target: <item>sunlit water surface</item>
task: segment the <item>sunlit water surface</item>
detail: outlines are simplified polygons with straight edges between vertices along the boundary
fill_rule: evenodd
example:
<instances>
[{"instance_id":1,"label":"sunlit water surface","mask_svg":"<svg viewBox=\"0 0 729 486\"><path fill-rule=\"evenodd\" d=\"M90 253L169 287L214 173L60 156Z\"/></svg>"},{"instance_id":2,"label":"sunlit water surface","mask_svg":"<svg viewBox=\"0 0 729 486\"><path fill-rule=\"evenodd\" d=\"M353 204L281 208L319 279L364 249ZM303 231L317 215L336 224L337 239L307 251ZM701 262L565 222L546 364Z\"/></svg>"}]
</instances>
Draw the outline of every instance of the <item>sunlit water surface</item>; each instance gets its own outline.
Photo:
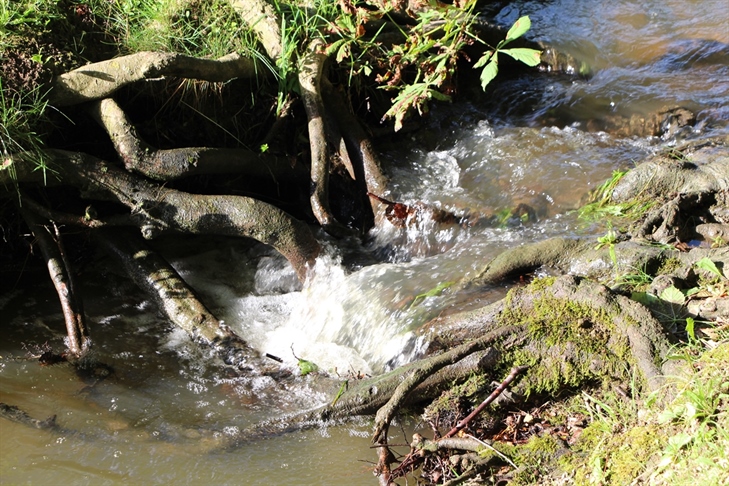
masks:
<instances>
[{"instance_id":1,"label":"sunlit water surface","mask_svg":"<svg viewBox=\"0 0 729 486\"><path fill-rule=\"evenodd\" d=\"M168 257L214 312L260 351L280 357L287 368L296 369L296 356L311 360L332 375L373 374L414 358L421 344L413 332L425 321L458 305L458 296L448 293L415 300L415 296L475 272L483 263L506 248L552 236L594 234L598 229L577 220L573 212L588 192L618 169L625 168L675 139L618 138L589 130L589 120L613 114L624 116L680 105L697 112L698 126L678 133L681 138L726 134L729 117L729 17L725 0L614 2L558 0L547 2L515 2L497 16L505 26L527 13L534 23L531 34L587 62L595 74L589 79L554 77L494 86L490 101L470 101L433 109L438 131L412 133L409 146L389 149L382 155L392 179L392 193L405 202L421 201L462 214L495 214L525 202L538 210L540 221L524 224L514 220L495 226L444 226L427 220L406 231L386 225L371 234L365 247L355 242L331 242L317 265L317 277L302 287L283 259L265 248L226 239L204 249L193 244L168 250ZM376 484L370 464L377 459L369 447L367 420L260 440L231 450L219 450L220 439L260 420L319 405L331 398L331 390L319 390L313 376L282 385L268 377L234 378L160 318L145 297L119 275L90 273L82 280L96 358L114 368L113 376L91 387L66 366L45 367L19 358L47 342L59 349L64 326L55 295L48 284L0 295L0 402L17 405L38 419L54 415L67 433L37 431L5 420L0 421L0 484ZM495 289L481 296L483 303L500 297L504 289ZM404 443L409 439L399 433L392 441ZM39 274L30 278L44 283L48 278Z\"/></svg>"}]
</instances>

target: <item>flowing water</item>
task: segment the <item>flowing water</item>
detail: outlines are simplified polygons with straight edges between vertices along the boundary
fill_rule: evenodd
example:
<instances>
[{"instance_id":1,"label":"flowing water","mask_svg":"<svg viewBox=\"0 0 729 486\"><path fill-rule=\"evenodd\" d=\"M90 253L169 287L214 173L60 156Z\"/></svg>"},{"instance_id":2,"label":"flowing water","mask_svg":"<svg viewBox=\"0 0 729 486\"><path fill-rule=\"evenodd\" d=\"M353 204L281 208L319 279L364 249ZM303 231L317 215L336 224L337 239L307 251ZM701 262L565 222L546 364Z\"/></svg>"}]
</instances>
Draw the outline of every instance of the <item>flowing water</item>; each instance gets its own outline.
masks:
<instances>
[{"instance_id":1,"label":"flowing water","mask_svg":"<svg viewBox=\"0 0 729 486\"><path fill-rule=\"evenodd\" d=\"M265 248L229 239L200 240L168 250L168 257L214 312L258 349L281 358L292 370L301 356L333 374L374 374L414 358L421 344L413 331L430 317L457 309L459 298L448 291L426 297L421 294L471 273L505 248L558 235L589 235L601 230L578 221L572 210L614 170L628 168L643 157L680 139L729 134L729 11L724 0L600 1L557 0L513 2L496 16L505 26L527 13L533 21L532 34L590 65L592 77L532 76L495 85L489 95L434 108L432 130L413 133L407 146L384 149L383 158L399 201L420 201L464 214L493 214L526 202L540 215L537 223L505 217L502 225L465 228L422 221L406 231L386 226L372 233L365 247L355 242L329 242L314 279L302 287L283 259ZM370 423L363 421L275 437L223 451L216 447L221 438L260 420L320 405L332 391L319 390L314 376L283 385L268 377L235 378L213 363L180 332L170 328L140 292L119 275L90 270L81 281L97 359L115 369L111 377L96 384L65 366L39 367L36 361L21 359L28 352L37 352L46 342L59 348L64 325L52 287L41 283L28 290L13 290L0 295L0 402L17 405L37 419L57 414L57 421L67 432L39 431L1 419L0 423L0 484L377 484L370 471L376 456L369 447ZM643 114L679 105L697 113L697 124L664 138L618 137L594 130L594 120ZM477 297L484 303L504 294L498 287ZM26 275L33 282L45 282L48 276ZM393 442L408 440L400 433Z\"/></svg>"}]
</instances>

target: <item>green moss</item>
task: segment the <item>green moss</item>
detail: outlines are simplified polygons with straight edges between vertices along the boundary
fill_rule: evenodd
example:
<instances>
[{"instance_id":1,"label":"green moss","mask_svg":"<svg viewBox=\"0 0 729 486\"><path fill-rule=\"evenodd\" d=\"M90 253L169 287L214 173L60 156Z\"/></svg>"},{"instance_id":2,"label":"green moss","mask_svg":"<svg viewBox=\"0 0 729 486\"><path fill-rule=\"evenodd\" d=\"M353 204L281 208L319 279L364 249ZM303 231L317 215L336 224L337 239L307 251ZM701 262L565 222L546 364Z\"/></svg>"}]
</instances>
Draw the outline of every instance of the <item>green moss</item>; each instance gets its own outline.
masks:
<instances>
[{"instance_id":1,"label":"green moss","mask_svg":"<svg viewBox=\"0 0 729 486\"><path fill-rule=\"evenodd\" d=\"M626 379L626 363L633 361L627 338L615 329L612 317L602 310L568 300L555 298L548 289L554 281L553 279L538 279L525 288L513 290L507 297L507 302L512 303L519 293L529 293L532 298L533 306L526 313L517 305L508 305L500 320L504 325L517 324L526 325L528 334L528 344L516 346L504 352L503 367L527 365L530 369L519 385L519 392L528 395L532 393L554 393L565 387L577 387L590 380L610 382L604 378Z\"/></svg>"},{"instance_id":2,"label":"green moss","mask_svg":"<svg viewBox=\"0 0 729 486\"><path fill-rule=\"evenodd\" d=\"M671 274L683 266L681 260L675 257L669 257L662 261L660 265L656 271L656 275L660 275Z\"/></svg>"},{"instance_id":3,"label":"green moss","mask_svg":"<svg viewBox=\"0 0 729 486\"><path fill-rule=\"evenodd\" d=\"M534 436L525 444L517 446L502 447L500 451L511 458L518 467L509 485L517 485L538 484L538 480L551 472L557 464L557 459L563 450L563 448L555 437L548 434L541 436Z\"/></svg>"}]
</instances>

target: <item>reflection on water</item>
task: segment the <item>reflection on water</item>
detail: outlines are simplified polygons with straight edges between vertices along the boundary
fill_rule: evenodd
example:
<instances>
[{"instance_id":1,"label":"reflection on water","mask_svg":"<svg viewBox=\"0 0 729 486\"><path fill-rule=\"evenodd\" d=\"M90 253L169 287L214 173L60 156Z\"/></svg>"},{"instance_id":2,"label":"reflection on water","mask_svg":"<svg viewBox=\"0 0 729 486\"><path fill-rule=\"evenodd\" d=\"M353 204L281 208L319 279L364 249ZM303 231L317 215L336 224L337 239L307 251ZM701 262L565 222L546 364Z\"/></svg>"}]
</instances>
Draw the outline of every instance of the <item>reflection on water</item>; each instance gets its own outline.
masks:
<instances>
[{"instance_id":1,"label":"reflection on water","mask_svg":"<svg viewBox=\"0 0 729 486\"><path fill-rule=\"evenodd\" d=\"M473 226L421 221L417 228L401 229L388 225L373 232L364 246L350 242L330 242L315 279L302 287L284 260L260 246L222 240L203 252L194 247L167 250L171 260L211 309L259 350L281 357L286 367L295 370L297 356L316 362L331 374L372 373L411 359L419 347L413 331L424 321L459 304L445 284L475 271L482 263L508 247L552 236L591 233L570 213L588 192L612 173L673 141L633 136L622 138L587 130L590 120L610 115L629 116L678 105L697 113L697 126L679 132L680 138L726 134L729 117L729 17L724 0L613 2L554 0L514 2L500 13L497 20L506 26L522 15L531 15L534 35L586 61L594 71L591 78L538 77L495 84L484 98L434 108L432 131L413 133L409 146L390 149L383 156L393 181L392 196L411 205L419 201L463 215L507 214L495 224ZM58 423L70 432L41 432L4 420L0 421L0 481L4 484L207 484L376 484L366 461L376 459L368 447L368 422L303 432L264 440L228 452L217 449L223 437L260 420L285 412L313 407L328 400L332 390L319 390L314 376L282 383L267 377L232 377L178 332L171 330L142 295L120 276L85 274L84 291L91 323L95 357L114 368L114 376L96 385L80 380L69 366L41 367L30 361L11 359L48 343L59 349L64 327L56 299L45 275L35 277L43 283L32 290L0 296L0 401L19 406L38 419L58 414ZM524 224L507 213L522 202L531 206L540 219Z\"/></svg>"}]
</instances>

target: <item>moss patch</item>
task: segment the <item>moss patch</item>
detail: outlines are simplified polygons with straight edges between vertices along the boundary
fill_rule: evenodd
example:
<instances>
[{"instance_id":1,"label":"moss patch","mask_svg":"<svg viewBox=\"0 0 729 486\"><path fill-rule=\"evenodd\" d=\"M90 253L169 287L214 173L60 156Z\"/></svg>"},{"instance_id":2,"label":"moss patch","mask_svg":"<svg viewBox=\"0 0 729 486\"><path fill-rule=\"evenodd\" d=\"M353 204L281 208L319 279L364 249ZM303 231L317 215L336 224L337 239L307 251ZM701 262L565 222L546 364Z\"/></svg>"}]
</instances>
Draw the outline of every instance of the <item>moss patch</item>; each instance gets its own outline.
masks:
<instances>
[{"instance_id":1,"label":"moss patch","mask_svg":"<svg viewBox=\"0 0 729 486\"><path fill-rule=\"evenodd\" d=\"M627 371L632 358L627 338L615 328L612 317L605 311L569 300L555 297L549 289L553 283L554 279L537 279L527 287L512 290L507 297L507 306L501 317L501 324L526 324L528 331L528 342L505 351L503 363L505 367L526 365L530 367L517 391L528 396L533 393L555 393L566 387L577 387L588 381L610 382L616 379L622 380L627 378ZM512 305L516 299L530 302L530 306Z\"/></svg>"}]
</instances>

